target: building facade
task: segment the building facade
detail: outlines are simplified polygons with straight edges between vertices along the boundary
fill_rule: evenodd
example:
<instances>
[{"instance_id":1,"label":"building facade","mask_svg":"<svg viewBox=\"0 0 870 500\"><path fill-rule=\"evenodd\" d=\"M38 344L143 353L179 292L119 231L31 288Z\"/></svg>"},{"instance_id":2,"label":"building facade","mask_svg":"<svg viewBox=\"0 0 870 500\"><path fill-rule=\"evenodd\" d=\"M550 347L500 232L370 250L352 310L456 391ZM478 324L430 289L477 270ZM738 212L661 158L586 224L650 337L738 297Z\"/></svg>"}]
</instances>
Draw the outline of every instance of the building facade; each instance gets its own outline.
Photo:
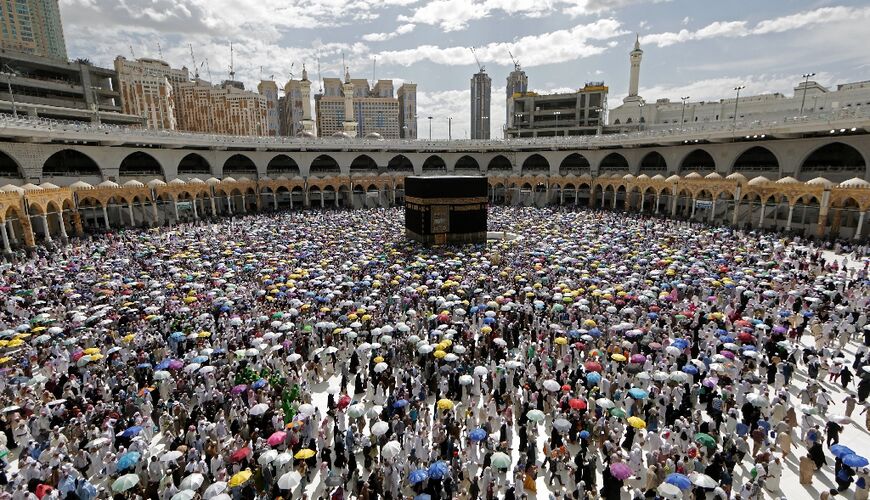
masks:
<instances>
[{"instance_id":1,"label":"building facade","mask_svg":"<svg viewBox=\"0 0 870 500\"><path fill-rule=\"evenodd\" d=\"M470 102L471 116L471 139L481 139L486 140L490 139L491 85L492 81L482 68L479 72L473 75L470 82L471 86Z\"/></svg>"},{"instance_id":2,"label":"building facade","mask_svg":"<svg viewBox=\"0 0 870 500\"><path fill-rule=\"evenodd\" d=\"M522 95L528 92L528 78L526 74L521 68L519 64L515 62L514 69L507 78L506 83L506 106L505 129L511 128L513 123L513 113L510 111L514 108L512 100L514 95L518 94Z\"/></svg>"},{"instance_id":3,"label":"building facade","mask_svg":"<svg viewBox=\"0 0 870 500\"><path fill-rule=\"evenodd\" d=\"M324 78L324 92L315 96L315 102L317 121L317 135L322 138L337 135L346 135L352 137L361 137L368 136L386 139L399 139L402 135L405 113L416 114L416 87L400 88L401 100L394 95L393 80L378 80L372 88L366 79L351 79L347 72L344 81L337 78ZM416 138L416 125L414 121L413 134Z\"/></svg>"},{"instance_id":4,"label":"building facade","mask_svg":"<svg viewBox=\"0 0 870 500\"><path fill-rule=\"evenodd\" d=\"M185 120L185 131L246 136L259 136L268 135L267 106L266 98L258 93L241 90L234 86L214 86L200 78L193 81L180 84L176 94L178 103Z\"/></svg>"},{"instance_id":5,"label":"building facade","mask_svg":"<svg viewBox=\"0 0 870 500\"><path fill-rule=\"evenodd\" d=\"M399 121L401 125L401 138L406 139L417 139L418 135L417 122L417 110L416 89L417 85L412 83L404 83L398 89L397 94L399 105Z\"/></svg>"},{"instance_id":6,"label":"building facade","mask_svg":"<svg viewBox=\"0 0 870 500\"><path fill-rule=\"evenodd\" d=\"M175 89L190 80L187 68L173 69L168 63L156 59L142 58L132 61L118 55L114 62L115 69L118 74L119 87L124 113L145 117L147 128L162 130L186 129L175 99Z\"/></svg>"},{"instance_id":7,"label":"building facade","mask_svg":"<svg viewBox=\"0 0 870 500\"><path fill-rule=\"evenodd\" d=\"M258 92L266 99L267 113L267 135L272 136L276 136L280 135L280 120L279 116L280 112L278 90L278 86L274 81L268 80L263 80L258 85Z\"/></svg>"},{"instance_id":8,"label":"building facade","mask_svg":"<svg viewBox=\"0 0 870 500\"><path fill-rule=\"evenodd\" d=\"M505 131L507 138L526 137L568 136L590 135L602 132L602 120L606 107L608 88L603 82L589 82L575 93L539 94L533 92L515 93L509 101L512 121Z\"/></svg>"},{"instance_id":9,"label":"building facade","mask_svg":"<svg viewBox=\"0 0 870 500\"><path fill-rule=\"evenodd\" d=\"M67 54L61 18L57 0L8 0L0 3L0 48L63 61L67 61Z\"/></svg>"},{"instance_id":10,"label":"building facade","mask_svg":"<svg viewBox=\"0 0 870 500\"><path fill-rule=\"evenodd\" d=\"M294 137L303 134L314 134L314 123L311 117L311 84L307 76L307 71L303 69L303 75L301 80L290 79L284 86L284 95L281 105L280 113L281 135Z\"/></svg>"}]
</instances>

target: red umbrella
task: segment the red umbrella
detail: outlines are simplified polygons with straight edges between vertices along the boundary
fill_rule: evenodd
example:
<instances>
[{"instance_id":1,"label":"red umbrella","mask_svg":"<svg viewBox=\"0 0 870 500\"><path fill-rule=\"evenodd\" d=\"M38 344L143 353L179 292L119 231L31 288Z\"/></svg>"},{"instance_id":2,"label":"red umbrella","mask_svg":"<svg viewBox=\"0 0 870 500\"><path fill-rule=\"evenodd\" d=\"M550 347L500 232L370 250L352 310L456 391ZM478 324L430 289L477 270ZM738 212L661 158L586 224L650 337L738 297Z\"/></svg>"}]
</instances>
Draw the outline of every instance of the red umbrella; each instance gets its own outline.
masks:
<instances>
[{"instance_id":1,"label":"red umbrella","mask_svg":"<svg viewBox=\"0 0 870 500\"><path fill-rule=\"evenodd\" d=\"M347 395L344 395L339 398L338 405L337 405L339 410L341 410L345 408L349 405L351 401L351 397Z\"/></svg>"},{"instance_id":2,"label":"red umbrella","mask_svg":"<svg viewBox=\"0 0 870 500\"><path fill-rule=\"evenodd\" d=\"M755 341L755 337L747 332L744 332L739 334L737 338L742 342L753 342Z\"/></svg>"},{"instance_id":3,"label":"red umbrella","mask_svg":"<svg viewBox=\"0 0 870 500\"><path fill-rule=\"evenodd\" d=\"M562 384L561 390L565 392L570 392L572 389L570 385L568 384L564 384L563 386Z\"/></svg>"},{"instance_id":4,"label":"red umbrella","mask_svg":"<svg viewBox=\"0 0 870 500\"><path fill-rule=\"evenodd\" d=\"M603 370L601 364L597 362L593 361L589 361L584 364L585 369L588 371L593 371L600 372Z\"/></svg>"},{"instance_id":5,"label":"red umbrella","mask_svg":"<svg viewBox=\"0 0 870 500\"><path fill-rule=\"evenodd\" d=\"M247 447L243 447L233 453L230 457L230 463L240 462L247 457L252 453L251 449Z\"/></svg>"},{"instance_id":6,"label":"red umbrella","mask_svg":"<svg viewBox=\"0 0 870 500\"><path fill-rule=\"evenodd\" d=\"M44 496L51 492L54 489L50 485L42 483L44 484L39 484L36 488L35 494L37 498L41 500Z\"/></svg>"},{"instance_id":7,"label":"red umbrella","mask_svg":"<svg viewBox=\"0 0 870 500\"><path fill-rule=\"evenodd\" d=\"M569 400L568 405L569 403L570 408L577 410L586 409L587 405L585 401L581 399L577 398L574 398Z\"/></svg>"},{"instance_id":8,"label":"red umbrella","mask_svg":"<svg viewBox=\"0 0 870 500\"><path fill-rule=\"evenodd\" d=\"M267 443L271 446L277 446L283 443L286 437L286 432L280 431L276 431L268 438Z\"/></svg>"}]
</instances>

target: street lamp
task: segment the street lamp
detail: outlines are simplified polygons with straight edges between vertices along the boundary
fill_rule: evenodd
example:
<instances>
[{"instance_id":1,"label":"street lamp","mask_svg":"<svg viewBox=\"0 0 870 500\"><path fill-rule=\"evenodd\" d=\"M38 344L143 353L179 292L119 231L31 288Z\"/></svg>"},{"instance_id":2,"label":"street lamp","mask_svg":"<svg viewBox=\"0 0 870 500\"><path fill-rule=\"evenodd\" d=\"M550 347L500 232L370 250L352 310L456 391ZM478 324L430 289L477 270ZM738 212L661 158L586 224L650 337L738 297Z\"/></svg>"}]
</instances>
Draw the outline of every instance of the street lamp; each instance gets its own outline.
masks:
<instances>
[{"instance_id":1,"label":"street lamp","mask_svg":"<svg viewBox=\"0 0 870 500\"><path fill-rule=\"evenodd\" d=\"M803 94L800 109L799 115L803 117L804 106L806 97L807 89L808 82L809 78L816 75L815 71L810 73L806 73L801 76L805 78L805 84L803 90Z\"/></svg>"},{"instance_id":2,"label":"street lamp","mask_svg":"<svg viewBox=\"0 0 870 500\"><path fill-rule=\"evenodd\" d=\"M638 126L639 131L642 130L643 126L643 108L646 104L644 102L640 102L638 106L639 107L639 111Z\"/></svg>"},{"instance_id":3,"label":"street lamp","mask_svg":"<svg viewBox=\"0 0 870 500\"><path fill-rule=\"evenodd\" d=\"M448 117L448 140L452 140L452 117Z\"/></svg>"},{"instance_id":4,"label":"street lamp","mask_svg":"<svg viewBox=\"0 0 870 500\"><path fill-rule=\"evenodd\" d=\"M596 117L597 126L596 131L596 135L600 135L601 133L601 112L603 111L603 107L596 106L589 109L592 111L598 113Z\"/></svg>"},{"instance_id":5,"label":"street lamp","mask_svg":"<svg viewBox=\"0 0 870 500\"><path fill-rule=\"evenodd\" d=\"M681 129L683 128L684 118L686 103L690 97L691 96L686 96L680 98L682 102L682 107L680 125L681 123Z\"/></svg>"},{"instance_id":6,"label":"street lamp","mask_svg":"<svg viewBox=\"0 0 870 500\"><path fill-rule=\"evenodd\" d=\"M489 139L489 137L490 133L488 119L490 118L487 116L481 116L481 121L486 124L486 127L481 131L486 138Z\"/></svg>"},{"instance_id":7,"label":"street lamp","mask_svg":"<svg viewBox=\"0 0 870 500\"><path fill-rule=\"evenodd\" d=\"M523 114L524 113L515 113L516 124L517 134L517 138L521 138L521 131L520 133L521 126L521 122Z\"/></svg>"},{"instance_id":8,"label":"street lamp","mask_svg":"<svg viewBox=\"0 0 870 500\"><path fill-rule=\"evenodd\" d=\"M555 126L556 132L555 130L555 135L558 135L558 119L561 113L560 111L554 111L553 114L555 118Z\"/></svg>"},{"instance_id":9,"label":"street lamp","mask_svg":"<svg viewBox=\"0 0 870 500\"><path fill-rule=\"evenodd\" d=\"M432 116L428 116L429 124L429 139L431 142L432 138L432 121L433 117Z\"/></svg>"},{"instance_id":10,"label":"street lamp","mask_svg":"<svg viewBox=\"0 0 870 500\"><path fill-rule=\"evenodd\" d=\"M4 64L3 67L6 71L0 72L0 75L5 76L12 107L13 116L18 119L17 109L11 84L11 76L17 76L18 73L6 64Z\"/></svg>"},{"instance_id":11,"label":"street lamp","mask_svg":"<svg viewBox=\"0 0 870 500\"><path fill-rule=\"evenodd\" d=\"M736 92L735 107L734 114L733 127L735 131L736 129L737 115L740 91L746 88L746 86L744 85L735 86L733 90L737 91Z\"/></svg>"}]
</instances>

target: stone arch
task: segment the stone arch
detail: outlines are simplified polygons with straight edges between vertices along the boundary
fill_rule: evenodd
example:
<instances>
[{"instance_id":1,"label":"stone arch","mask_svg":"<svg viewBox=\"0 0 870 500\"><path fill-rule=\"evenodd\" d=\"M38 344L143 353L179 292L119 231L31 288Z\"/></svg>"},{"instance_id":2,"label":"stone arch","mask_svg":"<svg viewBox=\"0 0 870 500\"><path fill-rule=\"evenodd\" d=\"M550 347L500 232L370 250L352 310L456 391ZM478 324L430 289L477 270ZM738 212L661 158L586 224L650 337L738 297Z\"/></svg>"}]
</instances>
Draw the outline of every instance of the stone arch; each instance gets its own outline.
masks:
<instances>
[{"instance_id":1,"label":"stone arch","mask_svg":"<svg viewBox=\"0 0 870 500\"><path fill-rule=\"evenodd\" d=\"M102 171L94 160L89 156L77 150L71 149L63 149L51 155L44 163L42 169L42 177L48 177L57 176L61 177L66 176L70 177L95 176L102 177Z\"/></svg>"},{"instance_id":2,"label":"stone arch","mask_svg":"<svg viewBox=\"0 0 870 500\"><path fill-rule=\"evenodd\" d=\"M299 166L295 160L289 156L284 154L279 154L272 158L267 165L266 175L274 179L282 175L289 177L298 176L300 175L300 170Z\"/></svg>"},{"instance_id":3,"label":"stone arch","mask_svg":"<svg viewBox=\"0 0 870 500\"><path fill-rule=\"evenodd\" d=\"M368 155L362 154L353 159L351 163L350 168L351 172L356 171L375 171L378 169L377 162Z\"/></svg>"},{"instance_id":4,"label":"stone arch","mask_svg":"<svg viewBox=\"0 0 870 500\"><path fill-rule=\"evenodd\" d=\"M22 178L24 177L22 169L17 161L5 152L0 151L0 177L18 178Z\"/></svg>"},{"instance_id":5,"label":"stone arch","mask_svg":"<svg viewBox=\"0 0 870 500\"><path fill-rule=\"evenodd\" d=\"M780 167L779 160L773 152L765 147L761 146L753 146L742 152L734 161L730 173L736 172L769 173L778 174Z\"/></svg>"},{"instance_id":6,"label":"stone arch","mask_svg":"<svg viewBox=\"0 0 870 500\"><path fill-rule=\"evenodd\" d=\"M309 175L325 176L326 175L336 175L340 174L340 168L338 162L330 155L323 154L318 156L311 162L309 170Z\"/></svg>"},{"instance_id":7,"label":"stone arch","mask_svg":"<svg viewBox=\"0 0 870 500\"><path fill-rule=\"evenodd\" d=\"M393 172L413 172L413 162L404 155L396 155L389 161L387 167L388 171Z\"/></svg>"},{"instance_id":8,"label":"stone arch","mask_svg":"<svg viewBox=\"0 0 870 500\"><path fill-rule=\"evenodd\" d=\"M257 177L256 165L249 157L243 154L234 154L227 159L224 163L222 171L222 177L234 177L238 179L240 177L247 176L255 178Z\"/></svg>"},{"instance_id":9,"label":"stone arch","mask_svg":"<svg viewBox=\"0 0 870 500\"><path fill-rule=\"evenodd\" d=\"M639 171L641 173L652 173L667 172L667 163L664 157L658 151L651 151L644 156L641 161Z\"/></svg>"},{"instance_id":10,"label":"stone arch","mask_svg":"<svg viewBox=\"0 0 870 500\"><path fill-rule=\"evenodd\" d=\"M681 162L678 172L699 172L697 173L713 172L716 170L716 166L714 158L710 153L703 149L693 149Z\"/></svg>"},{"instance_id":11,"label":"stone arch","mask_svg":"<svg viewBox=\"0 0 870 500\"><path fill-rule=\"evenodd\" d=\"M509 159L502 155L498 155L493 158L489 162L487 167L487 171L494 172L511 172L513 169L513 165Z\"/></svg>"},{"instance_id":12,"label":"stone arch","mask_svg":"<svg viewBox=\"0 0 870 500\"><path fill-rule=\"evenodd\" d=\"M196 153L189 153L183 158L181 160L178 165L178 174L179 176L183 174L190 175L211 174L211 166L207 160L202 156Z\"/></svg>"},{"instance_id":13,"label":"stone arch","mask_svg":"<svg viewBox=\"0 0 870 500\"><path fill-rule=\"evenodd\" d=\"M619 153L614 152L609 154L601 160L598 170L599 174L614 172L629 172L629 166L625 157Z\"/></svg>"},{"instance_id":14,"label":"stone arch","mask_svg":"<svg viewBox=\"0 0 870 500\"><path fill-rule=\"evenodd\" d=\"M440 156L436 155L430 155L425 161L422 167L423 172L430 171L446 171L446 164Z\"/></svg>"},{"instance_id":15,"label":"stone arch","mask_svg":"<svg viewBox=\"0 0 870 500\"><path fill-rule=\"evenodd\" d=\"M135 151L124 158L121 162L119 168L119 177L147 177L164 179L165 177L162 165L151 155L142 151Z\"/></svg>"},{"instance_id":16,"label":"stone arch","mask_svg":"<svg viewBox=\"0 0 870 500\"><path fill-rule=\"evenodd\" d=\"M534 154L524 160L521 171L524 173L531 172L548 172L550 167L548 160L543 156L539 154Z\"/></svg>"},{"instance_id":17,"label":"stone arch","mask_svg":"<svg viewBox=\"0 0 870 500\"><path fill-rule=\"evenodd\" d=\"M559 171L561 175L576 174L591 173L591 165L587 158L578 153L572 153L565 157L560 164Z\"/></svg>"},{"instance_id":18,"label":"stone arch","mask_svg":"<svg viewBox=\"0 0 870 500\"><path fill-rule=\"evenodd\" d=\"M861 152L852 146L839 142L834 142L819 147L810 152L799 165L799 180L808 180L817 176L830 177L841 177L845 179L855 177L863 178L866 171L866 162Z\"/></svg>"},{"instance_id":19,"label":"stone arch","mask_svg":"<svg viewBox=\"0 0 870 500\"><path fill-rule=\"evenodd\" d=\"M457 160L454 166L454 171L459 170L472 170L478 172L480 171L480 166L476 159L468 155L464 155Z\"/></svg>"}]
</instances>

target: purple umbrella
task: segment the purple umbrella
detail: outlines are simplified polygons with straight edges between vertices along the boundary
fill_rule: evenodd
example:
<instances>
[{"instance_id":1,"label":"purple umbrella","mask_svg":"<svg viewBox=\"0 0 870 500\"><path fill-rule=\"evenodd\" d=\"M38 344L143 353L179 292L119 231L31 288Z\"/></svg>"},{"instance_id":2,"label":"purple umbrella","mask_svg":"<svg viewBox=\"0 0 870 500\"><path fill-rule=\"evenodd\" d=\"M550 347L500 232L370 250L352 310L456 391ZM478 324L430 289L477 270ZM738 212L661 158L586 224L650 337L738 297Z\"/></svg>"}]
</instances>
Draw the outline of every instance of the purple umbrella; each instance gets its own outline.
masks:
<instances>
[{"instance_id":1,"label":"purple umbrella","mask_svg":"<svg viewBox=\"0 0 870 500\"><path fill-rule=\"evenodd\" d=\"M645 362L646 358L643 354L635 354L631 356L630 361L633 363L641 363Z\"/></svg>"},{"instance_id":2,"label":"purple umbrella","mask_svg":"<svg viewBox=\"0 0 870 500\"><path fill-rule=\"evenodd\" d=\"M231 394L234 395L238 395L245 391L247 389L247 385L243 384L241 384L234 386L231 390Z\"/></svg>"},{"instance_id":3,"label":"purple umbrella","mask_svg":"<svg viewBox=\"0 0 870 500\"><path fill-rule=\"evenodd\" d=\"M631 468L627 464L617 462L611 465L610 469L612 476L618 480L624 480L632 476L633 472Z\"/></svg>"},{"instance_id":4,"label":"purple umbrella","mask_svg":"<svg viewBox=\"0 0 870 500\"><path fill-rule=\"evenodd\" d=\"M174 359L169 362L168 367L171 370L177 370L181 369L184 365L185 364L181 361L176 359Z\"/></svg>"},{"instance_id":5,"label":"purple umbrella","mask_svg":"<svg viewBox=\"0 0 870 500\"><path fill-rule=\"evenodd\" d=\"M787 328L786 328L782 326L777 326L773 328L773 331L774 333L783 334L787 332Z\"/></svg>"}]
</instances>

